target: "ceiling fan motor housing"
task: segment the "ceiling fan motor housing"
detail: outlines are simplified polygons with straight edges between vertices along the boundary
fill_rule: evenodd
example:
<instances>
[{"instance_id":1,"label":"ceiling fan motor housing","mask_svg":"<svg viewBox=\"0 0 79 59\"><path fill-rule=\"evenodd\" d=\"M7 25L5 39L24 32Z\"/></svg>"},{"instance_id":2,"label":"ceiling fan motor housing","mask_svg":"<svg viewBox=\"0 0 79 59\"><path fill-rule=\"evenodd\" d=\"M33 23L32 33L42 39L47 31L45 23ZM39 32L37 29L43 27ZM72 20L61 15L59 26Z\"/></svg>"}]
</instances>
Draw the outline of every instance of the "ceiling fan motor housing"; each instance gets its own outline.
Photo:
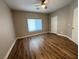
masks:
<instances>
[{"instance_id":1,"label":"ceiling fan motor housing","mask_svg":"<svg viewBox=\"0 0 79 59\"><path fill-rule=\"evenodd\" d=\"M45 3L44 4L45 0L42 0L42 5L46 4Z\"/></svg>"}]
</instances>

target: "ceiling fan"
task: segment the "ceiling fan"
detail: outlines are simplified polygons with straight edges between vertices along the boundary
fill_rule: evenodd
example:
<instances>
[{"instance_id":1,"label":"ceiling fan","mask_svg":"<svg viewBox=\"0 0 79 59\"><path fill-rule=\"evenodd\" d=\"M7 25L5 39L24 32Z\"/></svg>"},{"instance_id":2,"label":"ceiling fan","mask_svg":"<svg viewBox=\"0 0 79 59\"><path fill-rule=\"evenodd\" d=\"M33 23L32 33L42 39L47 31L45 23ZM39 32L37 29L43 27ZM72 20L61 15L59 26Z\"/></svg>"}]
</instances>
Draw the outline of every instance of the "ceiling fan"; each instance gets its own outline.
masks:
<instances>
[{"instance_id":1,"label":"ceiling fan","mask_svg":"<svg viewBox=\"0 0 79 59\"><path fill-rule=\"evenodd\" d=\"M39 9L38 6L43 7L41 8L47 9L47 4L48 0L40 0L39 3L35 3L34 5L38 7L36 8Z\"/></svg>"}]
</instances>

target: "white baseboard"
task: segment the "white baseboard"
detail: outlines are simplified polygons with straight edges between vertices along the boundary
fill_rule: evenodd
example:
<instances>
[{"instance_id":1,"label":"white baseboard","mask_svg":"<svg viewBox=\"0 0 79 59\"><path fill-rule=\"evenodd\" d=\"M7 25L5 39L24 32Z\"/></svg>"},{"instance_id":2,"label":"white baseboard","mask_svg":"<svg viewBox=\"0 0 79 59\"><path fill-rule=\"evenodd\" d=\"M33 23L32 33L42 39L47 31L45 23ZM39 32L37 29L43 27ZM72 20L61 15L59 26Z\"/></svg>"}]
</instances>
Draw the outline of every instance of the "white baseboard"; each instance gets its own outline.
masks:
<instances>
[{"instance_id":1,"label":"white baseboard","mask_svg":"<svg viewBox=\"0 0 79 59\"><path fill-rule=\"evenodd\" d=\"M11 51L15 44L16 40L15 40L8 51L5 57L3 58L6 59L7 59Z\"/></svg>"},{"instance_id":2,"label":"white baseboard","mask_svg":"<svg viewBox=\"0 0 79 59\"><path fill-rule=\"evenodd\" d=\"M67 35L56 33L55 34L66 37L76 44L78 43L75 43L72 39L72 38Z\"/></svg>"},{"instance_id":3,"label":"white baseboard","mask_svg":"<svg viewBox=\"0 0 79 59\"><path fill-rule=\"evenodd\" d=\"M33 36L41 34L47 33L49 32L41 32L43 33L39 33L30 35L18 37L15 38L18 39L19 39L27 37Z\"/></svg>"},{"instance_id":4,"label":"white baseboard","mask_svg":"<svg viewBox=\"0 0 79 59\"><path fill-rule=\"evenodd\" d=\"M71 41L72 38L67 35L66 35L55 33L55 34L66 37L70 39Z\"/></svg>"}]
</instances>

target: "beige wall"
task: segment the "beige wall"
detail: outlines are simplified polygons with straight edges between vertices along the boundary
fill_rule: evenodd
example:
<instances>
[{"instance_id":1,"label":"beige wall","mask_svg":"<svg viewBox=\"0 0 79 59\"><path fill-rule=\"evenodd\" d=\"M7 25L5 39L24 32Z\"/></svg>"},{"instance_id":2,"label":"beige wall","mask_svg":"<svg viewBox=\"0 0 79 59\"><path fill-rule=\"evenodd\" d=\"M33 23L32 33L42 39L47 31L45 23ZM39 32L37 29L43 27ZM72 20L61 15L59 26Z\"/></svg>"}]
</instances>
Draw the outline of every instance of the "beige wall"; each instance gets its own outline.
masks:
<instances>
[{"instance_id":1,"label":"beige wall","mask_svg":"<svg viewBox=\"0 0 79 59\"><path fill-rule=\"evenodd\" d=\"M7 6L8 5L4 5L6 4L1 0L0 1L0 59L4 59L4 58L11 46L15 39L15 37L14 33L15 35L14 30L12 20L12 18L10 10Z\"/></svg>"},{"instance_id":2,"label":"beige wall","mask_svg":"<svg viewBox=\"0 0 79 59\"><path fill-rule=\"evenodd\" d=\"M73 16L73 12L74 8L78 7L77 4L78 3L77 0L73 0L70 4L54 12L50 14L50 17L57 16L58 17L58 21L56 22L58 22L57 26L58 30L57 28L57 33L67 35L72 38L72 30Z\"/></svg>"},{"instance_id":3,"label":"beige wall","mask_svg":"<svg viewBox=\"0 0 79 59\"><path fill-rule=\"evenodd\" d=\"M17 37L20 37L33 34L37 34L35 33L29 33L28 30L27 23L27 19L32 18L36 19L37 18L41 18L43 21L43 31L41 32L48 32L48 20L49 22L48 18L48 14L40 13L27 12L21 11L13 11L15 10L12 11L14 20L16 34Z\"/></svg>"},{"instance_id":4,"label":"beige wall","mask_svg":"<svg viewBox=\"0 0 79 59\"><path fill-rule=\"evenodd\" d=\"M67 25L68 15L69 17L68 12L69 14L69 8L67 7L65 7L51 14L51 17L57 16L57 20L58 18L57 23L57 33L63 34L67 34L67 30L66 32L67 28L66 30L67 26L65 25Z\"/></svg>"}]
</instances>

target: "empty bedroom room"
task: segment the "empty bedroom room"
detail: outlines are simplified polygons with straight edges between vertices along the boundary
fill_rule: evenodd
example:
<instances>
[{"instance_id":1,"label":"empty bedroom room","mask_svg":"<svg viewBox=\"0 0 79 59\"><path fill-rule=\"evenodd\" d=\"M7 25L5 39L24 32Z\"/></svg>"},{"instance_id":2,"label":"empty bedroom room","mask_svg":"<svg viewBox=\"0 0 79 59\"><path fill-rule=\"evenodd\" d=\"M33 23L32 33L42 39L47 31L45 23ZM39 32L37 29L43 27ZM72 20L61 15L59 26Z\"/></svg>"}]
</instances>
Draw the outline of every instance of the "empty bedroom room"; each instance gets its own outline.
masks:
<instances>
[{"instance_id":1,"label":"empty bedroom room","mask_svg":"<svg viewBox=\"0 0 79 59\"><path fill-rule=\"evenodd\" d=\"M0 59L78 59L78 0L0 0Z\"/></svg>"}]
</instances>

